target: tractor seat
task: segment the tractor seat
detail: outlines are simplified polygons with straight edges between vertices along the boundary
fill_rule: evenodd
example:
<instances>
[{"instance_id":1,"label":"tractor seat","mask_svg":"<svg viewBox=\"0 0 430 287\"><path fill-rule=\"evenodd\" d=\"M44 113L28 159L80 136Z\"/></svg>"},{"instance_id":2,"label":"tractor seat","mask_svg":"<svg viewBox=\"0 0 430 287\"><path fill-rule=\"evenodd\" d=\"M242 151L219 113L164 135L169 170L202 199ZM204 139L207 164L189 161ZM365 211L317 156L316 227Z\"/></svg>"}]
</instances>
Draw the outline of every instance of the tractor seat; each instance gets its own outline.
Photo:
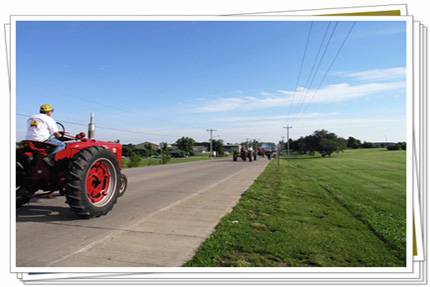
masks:
<instances>
[{"instance_id":1,"label":"tractor seat","mask_svg":"<svg viewBox=\"0 0 430 287\"><path fill-rule=\"evenodd\" d=\"M22 143L24 147L28 147L32 149L33 150L45 150L48 148L55 147L55 145L47 142L36 141L24 140L23 139Z\"/></svg>"}]
</instances>

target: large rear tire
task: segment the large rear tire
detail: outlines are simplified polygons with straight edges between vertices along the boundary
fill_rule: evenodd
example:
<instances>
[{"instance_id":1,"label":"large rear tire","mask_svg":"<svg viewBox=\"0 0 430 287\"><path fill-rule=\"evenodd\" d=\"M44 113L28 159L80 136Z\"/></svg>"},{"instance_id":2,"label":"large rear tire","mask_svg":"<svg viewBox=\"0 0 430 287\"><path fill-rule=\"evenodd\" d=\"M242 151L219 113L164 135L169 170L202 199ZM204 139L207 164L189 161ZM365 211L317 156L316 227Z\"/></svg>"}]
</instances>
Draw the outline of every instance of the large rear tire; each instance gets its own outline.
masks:
<instances>
[{"instance_id":1,"label":"large rear tire","mask_svg":"<svg viewBox=\"0 0 430 287\"><path fill-rule=\"evenodd\" d=\"M92 146L82 150L74 156L70 163L66 172L65 181L65 189L66 201L70 206L80 217L85 218L98 217L106 214L112 209L118 198L121 184L121 174L119 164L115 156L110 150L100 146Z\"/></svg>"},{"instance_id":2,"label":"large rear tire","mask_svg":"<svg viewBox=\"0 0 430 287\"><path fill-rule=\"evenodd\" d=\"M17 149L16 156L16 206L17 208L23 206L21 205L27 204L33 197L33 193L35 192L29 192L30 189L28 185L23 178L24 178L26 174L25 165L25 161L22 157L22 149Z\"/></svg>"}]
</instances>

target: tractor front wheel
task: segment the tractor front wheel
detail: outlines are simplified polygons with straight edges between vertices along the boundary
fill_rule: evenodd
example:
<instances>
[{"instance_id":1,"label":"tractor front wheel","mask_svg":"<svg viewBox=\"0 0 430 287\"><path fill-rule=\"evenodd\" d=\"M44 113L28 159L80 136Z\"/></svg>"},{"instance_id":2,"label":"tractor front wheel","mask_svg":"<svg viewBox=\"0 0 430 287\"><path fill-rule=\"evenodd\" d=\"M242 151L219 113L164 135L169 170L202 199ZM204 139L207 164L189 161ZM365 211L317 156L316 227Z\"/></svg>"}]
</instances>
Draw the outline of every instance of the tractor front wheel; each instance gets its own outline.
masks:
<instances>
[{"instance_id":1,"label":"tractor front wheel","mask_svg":"<svg viewBox=\"0 0 430 287\"><path fill-rule=\"evenodd\" d=\"M80 216L84 218L98 217L107 213L112 209L118 198L121 185L121 174L119 164L115 156L110 150L100 146L92 146L82 150L74 156L70 163L65 176L66 183L65 188L66 201L75 212Z\"/></svg>"},{"instance_id":2,"label":"tractor front wheel","mask_svg":"<svg viewBox=\"0 0 430 287\"><path fill-rule=\"evenodd\" d=\"M121 183L119 191L119 193L118 197L121 197L125 192L128 184L128 180L125 174L121 174Z\"/></svg>"},{"instance_id":3,"label":"tractor front wheel","mask_svg":"<svg viewBox=\"0 0 430 287\"><path fill-rule=\"evenodd\" d=\"M235 151L233 154L233 161L237 161L238 155L237 151L236 153Z\"/></svg>"}]
</instances>

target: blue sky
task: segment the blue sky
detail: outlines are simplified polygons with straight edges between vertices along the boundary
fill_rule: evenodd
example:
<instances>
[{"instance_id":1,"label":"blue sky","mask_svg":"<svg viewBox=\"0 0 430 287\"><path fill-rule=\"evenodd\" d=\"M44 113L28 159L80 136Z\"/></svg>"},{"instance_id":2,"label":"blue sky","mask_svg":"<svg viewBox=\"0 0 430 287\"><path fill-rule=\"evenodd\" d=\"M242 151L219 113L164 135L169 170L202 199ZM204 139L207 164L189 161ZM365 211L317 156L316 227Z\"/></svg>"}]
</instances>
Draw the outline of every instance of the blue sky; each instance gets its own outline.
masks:
<instances>
[{"instance_id":1,"label":"blue sky","mask_svg":"<svg viewBox=\"0 0 430 287\"><path fill-rule=\"evenodd\" d=\"M406 141L406 23L402 21L307 21L72 21L18 21L16 27L16 119L17 141L24 138L26 117L38 112L39 106L46 103L52 105L55 110L53 118L66 126L66 130L74 134L86 130L91 112L95 112L96 138L108 141L118 139L124 144L148 141L173 143L182 136L192 137L197 141L209 140L207 129L216 129L213 135L229 144L250 139L277 142L287 135L285 126L292 126L290 137L294 139L311 134L315 130L325 129L345 138L352 136L363 141Z\"/></svg>"}]
</instances>

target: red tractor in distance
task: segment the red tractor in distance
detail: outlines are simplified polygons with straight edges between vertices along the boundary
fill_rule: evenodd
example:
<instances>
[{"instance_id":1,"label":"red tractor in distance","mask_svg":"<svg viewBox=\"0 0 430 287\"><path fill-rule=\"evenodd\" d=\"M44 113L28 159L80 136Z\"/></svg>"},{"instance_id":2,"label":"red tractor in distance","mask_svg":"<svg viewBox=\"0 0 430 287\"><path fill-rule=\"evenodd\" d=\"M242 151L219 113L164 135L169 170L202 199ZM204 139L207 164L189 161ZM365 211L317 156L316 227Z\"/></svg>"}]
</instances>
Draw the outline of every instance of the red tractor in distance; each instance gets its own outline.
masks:
<instances>
[{"instance_id":1,"label":"red tractor in distance","mask_svg":"<svg viewBox=\"0 0 430 287\"><path fill-rule=\"evenodd\" d=\"M252 158L254 158L254 160L257 160L257 155L256 151L252 150L253 151L247 150L243 145L242 148L239 144L239 151L234 151L233 156L233 160L236 161L240 157L244 162L248 158L250 162L252 162Z\"/></svg>"},{"instance_id":2,"label":"red tractor in distance","mask_svg":"<svg viewBox=\"0 0 430 287\"><path fill-rule=\"evenodd\" d=\"M92 113L89 128L89 138L85 138L86 134L82 132L74 136L68 135L61 123L56 123L62 127L60 140L66 143L66 148L55 154L55 166L50 167L43 160L55 146L46 142L30 141L24 140L16 151L16 207L20 207L36 197L52 197L55 190L66 197L66 203L82 218L98 217L109 212L117 201L118 197L123 195L127 186L127 177L121 173L121 162L122 148L121 144L94 140L94 126Z\"/></svg>"},{"instance_id":3,"label":"red tractor in distance","mask_svg":"<svg viewBox=\"0 0 430 287\"><path fill-rule=\"evenodd\" d=\"M262 156L262 157L266 156L269 158L276 157L276 145L273 143L262 143L261 146L258 147L258 155Z\"/></svg>"}]
</instances>

